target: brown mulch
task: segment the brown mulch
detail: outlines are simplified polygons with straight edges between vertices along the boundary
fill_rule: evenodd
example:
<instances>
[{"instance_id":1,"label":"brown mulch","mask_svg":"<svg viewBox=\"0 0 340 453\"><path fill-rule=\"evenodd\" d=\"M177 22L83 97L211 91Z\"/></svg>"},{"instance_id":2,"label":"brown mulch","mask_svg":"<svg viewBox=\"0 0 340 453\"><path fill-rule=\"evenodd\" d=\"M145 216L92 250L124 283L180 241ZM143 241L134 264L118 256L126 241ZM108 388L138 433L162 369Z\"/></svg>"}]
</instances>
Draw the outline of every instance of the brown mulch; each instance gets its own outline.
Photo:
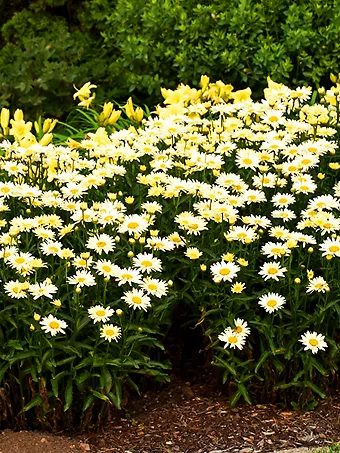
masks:
<instances>
[{"instance_id":1,"label":"brown mulch","mask_svg":"<svg viewBox=\"0 0 340 453\"><path fill-rule=\"evenodd\" d=\"M237 452L241 453L270 452L303 446L325 446L340 440L340 393L334 392L326 401L321 401L316 410L309 412L301 412L285 409L272 405L241 406L230 410L227 398L221 386L215 382L215 377L209 373L202 378L198 374L189 381L175 375L168 386L146 392L142 398L132 398L123 411L100 432L70 438L37 432L29 433L25 432L15 433L8 431L0 433L0 453L76 453L89 451L93 453L188 453Z\"/></svg>"}]
</instances>

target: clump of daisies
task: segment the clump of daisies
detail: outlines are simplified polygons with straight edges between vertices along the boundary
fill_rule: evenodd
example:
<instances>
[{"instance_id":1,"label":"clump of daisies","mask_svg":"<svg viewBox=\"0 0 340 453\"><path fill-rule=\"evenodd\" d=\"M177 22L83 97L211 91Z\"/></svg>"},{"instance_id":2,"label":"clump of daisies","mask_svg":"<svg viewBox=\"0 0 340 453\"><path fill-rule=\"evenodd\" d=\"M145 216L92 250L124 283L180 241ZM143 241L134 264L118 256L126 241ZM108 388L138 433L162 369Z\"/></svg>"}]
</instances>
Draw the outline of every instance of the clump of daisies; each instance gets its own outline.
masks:
<instances>
[{"instance_id":1,"label":"clump of daisies","mask_svg":"<svg viewBox=\"0 0 340 453\"><path fill-rule=\"evenodd\" d=\"M242 350L246 342L246 340L250 332L247 321L238 318L234 320L234 327L228 326L223 332L218 335L218 339L225 343L224 348L229 347L233 349L237 348L240 350Z\"/></svg>"}]
</instances>

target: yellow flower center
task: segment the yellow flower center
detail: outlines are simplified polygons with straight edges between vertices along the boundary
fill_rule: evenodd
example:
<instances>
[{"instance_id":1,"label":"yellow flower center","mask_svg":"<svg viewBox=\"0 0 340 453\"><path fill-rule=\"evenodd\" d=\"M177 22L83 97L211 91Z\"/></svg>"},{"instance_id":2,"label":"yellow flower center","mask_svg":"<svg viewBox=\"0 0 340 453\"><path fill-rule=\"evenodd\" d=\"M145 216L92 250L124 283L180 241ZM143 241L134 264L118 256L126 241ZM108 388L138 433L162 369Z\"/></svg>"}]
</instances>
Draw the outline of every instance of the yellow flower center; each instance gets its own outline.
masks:
<instances>
[{"instance_id":1,"label":"yellow flower center","mask_svg":"<svg viewBox=\"0 0 340 453\"><path fill-rule=\"evenodd\" d=\"M236 336L230 336L228 339L229 343L237 343L238 341L238 340Z\"/></svg>"},{"instance_id":2,"label":"yellow flower center","mask_svg":"<svg viewBox=\"0 0 340 453\"><path fill-rule=\"evenodd\" d=\"M334 245L330 247L329 250L330 252L335 253L339 251L340 249L340 247L335 245Z\"/></svg>"},{"instance_id":3,"label":"yellow flower center","mask_svg":"<svg viewBox=\"0 0 340 453\"><path fill-rule=\"evenodd\" d=\"M237 326L234 330L235 332L239 334L242 333L243 330L241 326Z\"/></svg>"},{"instance_id":4,"label":"yellow flower center","mask_svg":"<svg viewBox=\"0 0 340 453\"><path fill-rule=\"evenodd\" d=\"M270 122L276 122L278 121L278 117L275 115L273 115L268 118Z\"/></svg>"},{"instance_id":5,"label":"yellow flower center","mask_svg":"<svg viewBox=\"0 0 340 453\"><path fill-rule=\"evenodd\" d=\"M276 306L277 305L277 301L273 299L271 299L267 301L267 306L272 307L272 308Z\"/></svg>"},{"instance_id":6,"label":"yellow flower center","mask_svg":"<svg viewBox=\"0 0 340 453\"><path fill-rule=\"evenodd\" d=\"M132 298L132 302L139 305L140 304L142 303L142 299L138 296L133 296Z\"/></svg>"},{"instance_id":7,"label":"yellow flower center","mask_svg":"<svg viewBox=\"0 0 340 453\"><path fill-rule=\"evenodd\" d=\"M129 274L125 273L127 274L122 274L121 278L122 276L122 280L123 279L129 280L133 278L133 275Z\"/></svg>"},{"instance_id":8,"label":"yellow flower center","mask_svg":"<svg viewBox=\"0 0 340 453\"><path fill-rule=\"evenodd\" d=\"M219 274L223 276L226 276L230 274L230 270L227 268L222 268L221 270L220 268Z\"/></svg>"},{"instance_id":9,"label":"yellow flower center","mask_svg":"<svg viewBox=\"0 0 340 453\"><path fill-rule=\"evenodd\" d=\"M190 228L195 230L198 229L198 224L196 223L197 224L192 224L191 223Z\"/></svg>"},{"instance_id":10,"label":"yellow flower center","mask_svg":"<svg viewBox=\"0 0 340 453\"><path fill-rule=\"evenodd\" d=\"M318 345L318 341L315 339L313 338L309 340L309 344L312 346L316 346Z\"/></svg>"},{"instance_id":11,"label":"yellow flower center","mask_svg":"<svg viewBox=\"0 0 340 453\"><path fill-rule=\"evenodd\" d=\"M110 272L111 271L111 267L107 265L105 265L101 268L106 272Z\"/></svg>"},{"instance_id":12,"label":"yellow flower center","mask_svg":"<svg viewBox=\"0 0 340 453\"><path fill-rule=\"evenodd\" d=\"M110 329L106 329L105 334L106 332L106 335L110 337L114 335L115 331L114 333L114 330Z\"/></svg>"},{"instance_id":13,"label":"yellow flower center","mask_svg":"<svg viewBox=\"0 0 340 453\"><path fill-rule=\"evenodd\" d=\"M58 248L53 246L50 246L49 249L50 252L57 253L58 252Z\"/></svg>"},{"instance_id":14,"label":"yellow flower center","mask_svg":"<svg viewBox=\"0 0 340 453\"><path fill-rule=\"evenodd\" d=\"M152 266L152 262L148 260L145 260L141 262L142 265L146 267L150 267Z\"/></svg>"},{"instance_id":15,"label":"yellow flower center","mask_svg":"<svg viewBox=\"0 0 340 453\"><path fill-rule=\"evenodd\" d=\"M102 241L98 241L97 243L97 247L101 248L105 247L106 243L107 242Z\"/></svg>"},{"instance_id":16,"label":"yellow flower center","mask_svg":"<svg viewBox=\"0 0 340 453\"><path fill-rule=\"evenodd\" d=\"M106 312L105 310L101 309L100 309L96 311L96 315L101 317L104 316L105 316Z\"/></svg>"},{"instance_id":17,"label":"yellow flower center","mask_svg":"<svg viewBox=\"0 0 340 453\"><path fill-rule=\"evenodd\" d=\"M281 252L281 248L275 247L273 248L272 249L272 253L276 254L280 254Z\"/></svg>"},{"instance_id":18,"label":"yellow flower center","mask_svg":"<svg viewBox=\"0 0 340 453\"><path fill-rule=\"evenodd\" d=\"M243 163L247 165L251 165L252 164L252 160L249 158L245 158L243 161Z\"/></svg>"},{"instance_id":19,"label":"yellow flower center","mask_svg":"<svg viewBox=\"0 0 340 453\"><path fill-rule=\"evenodd\" d=\"M50 328L53 329L57 329L61 326L60 325L57 321L51 321L49 324Z\"/></svg>"},{"instance_id":20,"label":"yellow flower center","mask_svg":"<svg viewBox=\"0 0 340 453\"><path fill-rule=\"evenodd\" d=\"M85 282L86 278L84 277L78 277L78 282L82 283Z\"/></svg>"},{"instance_id":21,"label":"yellow flower center","mask_svg":"<svg viewBox=\"0 0 340 453\"><path fill-rule=\"evenodd\" d=\"M152 283L148 285L148 288L153 291L156 290L157 290L157 285L156 285Z\"/></svg>"},{"instance_id":22,"label":"yellow flower center","mask_svg":"<svg viewBox=\"0 0 340 453\"><path fill-rule=\"evenodd\" d=\"M25 262L25 259L21 257L19 257L15 259L15 261L17 264L21 264Z\"/></svg>"},{"instance_id":23,"label":"yellow flower center","mask_svg":"<svg viewBox=\"0 0 340 453\"><path fill-rule=\"evenodd\" d=\"M274 274L278 273L278 269L276 268L269 268L268 270L268 274L274 275Z\"/></svg>"},{"instance_id":24,"label":"yellow flower center","mask_svg":"<svg viewBox=\"0 0 340 453\"><path fill-rule=\"evenodd\" d=\"M136 222L131 222L126 226L129 226L127 227L131 229L135 229L137 228L139 224Z\"/></svg>"}]
</instances>

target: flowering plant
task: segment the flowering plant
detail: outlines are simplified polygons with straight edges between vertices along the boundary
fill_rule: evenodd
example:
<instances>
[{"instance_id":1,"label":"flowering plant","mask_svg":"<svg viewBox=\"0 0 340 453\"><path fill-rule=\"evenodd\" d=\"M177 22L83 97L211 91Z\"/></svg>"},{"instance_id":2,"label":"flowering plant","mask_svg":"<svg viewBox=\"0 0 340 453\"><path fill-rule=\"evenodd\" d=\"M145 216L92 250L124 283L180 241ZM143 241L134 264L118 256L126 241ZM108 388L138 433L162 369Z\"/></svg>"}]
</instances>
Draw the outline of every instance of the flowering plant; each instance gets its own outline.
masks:
<instances>
[{"instance_id":1,"label":"flowering plant","mask_svg":"<svg viewBox=\"0 0 340 453\"><path fill-rule=\"evenodd\" d=\"M155 352L164 348L160 340L171 320L169 315L175 304L186 304L196 316L195 325L206 336L206 348L212 350L212 362L223 369L223 381L229 383L233 405L242 397L248 402L270 397L313 408L315 394L324 397L324 383L335 374L339 361L338 346L340 226L339 211L340 195L338 151L339 87L321 93L321 102L317 104L310 88L290 89L269 79L262 102L252 102L251 90L233 91L233 86L202 77L200 90L182 85L175 91L163 90L165 101L145 120L129 99L125 109L135 126L109 132L101 125L82 140L58 143L58 135L39 142L19 111L11 121L6 109L1 114L2 133L15 139L1 141L0 184L0 250L2 283L0 377L4 390L2 419L14 416L8 409L15 407L23 425L27 411L34 408L39 419L51 422L64 411L77 413L78 402L87 415L99 401L120 407L125 387L138 389L136 375L148 375L167 380L168 363ZM91 98L90 85L77 91L83 103Z\"/></svg>"}]
</instances>

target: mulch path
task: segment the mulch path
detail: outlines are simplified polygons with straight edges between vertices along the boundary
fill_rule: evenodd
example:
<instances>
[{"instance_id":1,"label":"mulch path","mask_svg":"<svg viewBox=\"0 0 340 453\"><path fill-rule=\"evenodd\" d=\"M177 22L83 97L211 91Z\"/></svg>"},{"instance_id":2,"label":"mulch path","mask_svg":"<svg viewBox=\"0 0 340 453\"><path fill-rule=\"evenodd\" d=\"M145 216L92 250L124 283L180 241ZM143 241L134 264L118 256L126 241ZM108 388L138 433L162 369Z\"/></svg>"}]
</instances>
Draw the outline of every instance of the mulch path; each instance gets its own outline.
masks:
<instances>
[{"instance_id":1,"label":"mulch path","mask_svg":"<svg viewBox=\"0 0 340 453\"><path fill-rule=\"evenodd\" d=\"M310 412L293 411L268 404L251 406L245 405L232 409L228 406L228 400L221 386L216 384L214 376L208 373L202 377L198 371L197 376L190 379L173 376L170 384L162 388L147 391L141 399L131 398L120 415L115 416L100 432L70 438L37 432L29 433L25 432L15 433L8 431L0 433L0 453L83 453L87 451L94 453L188 453L237 452L241 453L270 452L303 446L324 446L340 440L340 394L335 392L326 400L321 402L315 410Z\"/></svg>"}]
</instances>

